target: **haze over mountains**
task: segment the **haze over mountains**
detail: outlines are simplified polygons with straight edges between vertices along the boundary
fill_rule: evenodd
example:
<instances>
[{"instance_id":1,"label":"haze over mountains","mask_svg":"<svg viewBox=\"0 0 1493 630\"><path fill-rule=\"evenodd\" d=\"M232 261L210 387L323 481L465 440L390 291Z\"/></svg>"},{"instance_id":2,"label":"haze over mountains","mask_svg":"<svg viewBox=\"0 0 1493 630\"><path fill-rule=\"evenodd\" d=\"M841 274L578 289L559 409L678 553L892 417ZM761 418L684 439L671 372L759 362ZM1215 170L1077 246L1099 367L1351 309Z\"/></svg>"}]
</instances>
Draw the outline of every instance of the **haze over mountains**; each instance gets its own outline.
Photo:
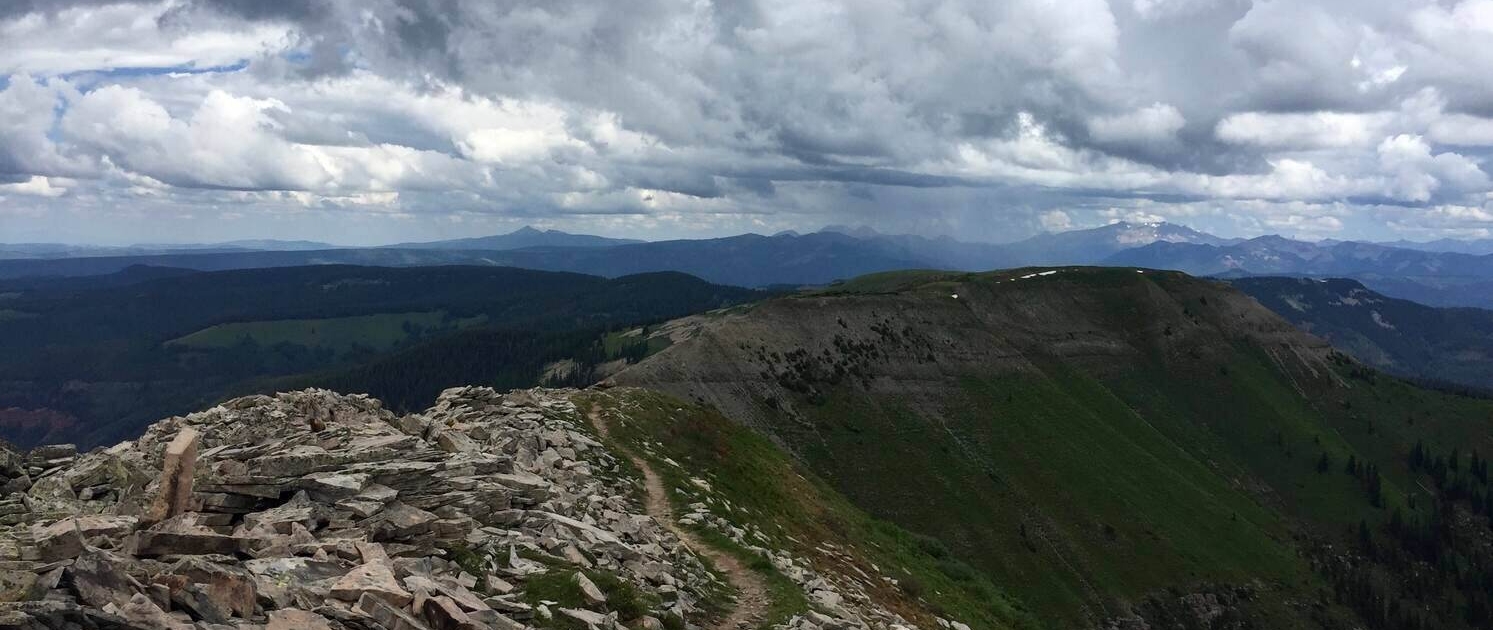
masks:
<instances>
[{"instance_id":1,"label":"haze over mountains","mask_svg":"<svg viewBox=\"0 0 1493 630\"><path fill-rule=\"evenodd\" d=\"M1475 308L1438 308L1380 294L1353 280L1266 277L1233 278L1229 283L1304 331L1323 338L1365 364L1393 374L1430 381L1453 383L1483 391L1493 390L1493 311Z\"/></svg>"},{"instance_id":2,"label":"haze over mountains","mask_svg":"<svg viewBox=\"0 0 1493 630\"><path fill-rule=\"evenodd\" d=\"M572 234L556 230L540 230L526 226L511 233L484 237L464 238L417 243L403 243L386 246L391 248L412 249L498 250L507 250L537 247L604 247L645 242L637 239L621 239L579 234Z\"/></svg>"},{"instance_id":3,"label":"haze over mountains","mask_svg":"<svg viewBox=\"0 0 1493 630\"><path fill-rule=\"evenodd\" d=\"M166 254L176 252L219 252L315 250L332 249L337 246L326 243L311 241L290 241L267 239L250 239L216 243L188 244L141 244L126 246L75 245L56 243L28 243L0 244L0 259L52 259L81 257L142 256Z\"/></svg>"},{"instance_id":4,"label":"haze over mountains","mask_svg":"<svg viewBox=\"0 0 1493 630\"><path fill-rule=\"evenodd\" d=\"M1443 240L1424 243L1305 242L1272 235L1248 239L1219 237L1176 224L1120 222L1096 228L1046 234L1007 244L971 243L949 238L883 234L867 228L832 226L815 233L746 234L723 238L645 242L525 228L503 235L374 247L335 248L314 242L244 241L212 245L140 246L118 250L46 245L0 246L11 258L0 260L0 278L108 275L135 265L210 270L328 264L411 266L462 264L503 266L615 276L655 271L680 271L717 283L749 287L823 284L874 272L913 268L974 271L1035 265L1115 265L1177 270L1192 274L1229 276L1282 275L1355 278L1376 291L1432 305L1493 307L1493 255L1488 242Z\"/></svg>"}]
</instances>

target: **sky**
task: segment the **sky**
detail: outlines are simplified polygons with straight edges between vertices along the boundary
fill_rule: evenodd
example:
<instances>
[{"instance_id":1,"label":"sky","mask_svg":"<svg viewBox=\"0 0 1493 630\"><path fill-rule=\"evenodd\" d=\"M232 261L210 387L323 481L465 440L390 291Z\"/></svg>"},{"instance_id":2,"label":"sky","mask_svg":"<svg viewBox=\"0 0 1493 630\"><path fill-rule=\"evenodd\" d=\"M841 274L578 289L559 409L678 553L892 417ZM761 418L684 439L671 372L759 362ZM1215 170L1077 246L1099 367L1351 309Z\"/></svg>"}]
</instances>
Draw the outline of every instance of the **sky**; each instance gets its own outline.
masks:
<instances>
[{"instance_id":1,"label":"sky","mask_svg":"<svg viewBox=\"0 0 1493 630\"><path fill-rule=\"evenodd\" d=\"M690 238L843 224L993 243L1124 220L1177 222L1221 235L1384 240L1493 237L1493 0L627 0L301 0L164 0L5 0L0 3L0 242L158 243L277 238L367 244L491 234L527 225L634 238Z\"/></svg>"}]
</instances>

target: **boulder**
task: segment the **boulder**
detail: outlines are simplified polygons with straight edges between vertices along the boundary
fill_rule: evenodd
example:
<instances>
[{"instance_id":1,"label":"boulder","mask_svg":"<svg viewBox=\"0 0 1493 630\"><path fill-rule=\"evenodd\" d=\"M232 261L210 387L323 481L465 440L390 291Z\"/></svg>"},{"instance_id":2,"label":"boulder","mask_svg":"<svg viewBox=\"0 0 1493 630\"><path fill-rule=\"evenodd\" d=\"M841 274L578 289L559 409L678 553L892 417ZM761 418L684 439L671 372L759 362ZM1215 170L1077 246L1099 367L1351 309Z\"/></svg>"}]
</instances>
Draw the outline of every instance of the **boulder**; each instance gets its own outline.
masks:
<instances>
[{"instance_id":1,"label":"boulder","mask_svg":"<svg viewBox=\"0 0 1493 630\"><path fill-rule=\"evenodd\" d=\"M264 630L334 630L330 622L324 617L315 613L296 609L272 610L268 616L268 620Z\"/></svg>"},{"instance_id":2,"label":"boulder","mask_svg":"<svg viewBox=\"0 0 1493 630\"><path fill-rule=\"evenodd\" d=\"M348 572L347 568L335 562L301 557L251 559L243 564L252 576L257 596L268 602L265 607L287 607L303 600L322 600L329 596L331 585Z\"/></svg>"},{"instance_id":3,"label":"boulder","mask_svg":"<svg viewBox=\"0 0 1493 630\"><path fill-rule=\"evenodd\" d=\"M614 615L604 614L582 609L559 608L559 613L563 616L579 621L591 628L602 630L610 630L616 627Z\"/></svg>"},{"instance_id":4,"label":"boulder","mask_svg":"<svg viewBox=\"0 0 1493 630\"><path fill-rule=\"evenodd\" d=\"M253 541L241 537L205 532L143 531L136 533L129 547L134 555L148 557L191 555L235 555L248 551Z\"/></svg>"},{"instance_id":5,"label":"boulder","mask_svg":"<svg viewBox=\"0 0 1493 630\"><path fill-rule=\"evenodd\" d=\"M163 610L148 597L143 594L137 593L123 606L119 608L120 616L133 627L166 630L192 630L192 624L181 621L172 617Z\"/></svg>"},{"instance_id":6,"label":"boulder","mask_svg":"<svg viewBox=\"0 0 1493 630\"><path fill-rule=\"evenodd\" d=\"M72 586L80 602L99 609L111 605L117 608L125 606L138 591L136 582L123 570L128 563L126 559L102 550L89 550L78 557L70 569Z\"/></svg>"},{"instance_id":7,"label":"boulder","mask_svg":"<svg viewBox=\"0 0 1493 630\"><path fill-rule=\"evenodd\" d=\"M391 605L388 601L369 593L360 597L354 607L355 611L375 621L386 630L431 630L429 626L419 619L409 614L399 606Z\"/></svg>"},{"instance_id":8,"label":"boulder","mask_svg":"<svg viewBox=\"0 0 1493 630\"><path fill-rule=\"evenodd\" d=\"M211 562L195 556L182 559L170 568L170 573L184 578L190 583L202 586L203 594L219 609L242 618L250 618L254 614L257 597L257 591L252 574L240 567Z\"/></svg>"},{"instance_id":9,"label":"boulder","mask_svg":"<svg viewBox=\"0 0 1493 630\"><path fill-rule=\"evenodd\" d=\"M142 522L153 523L162 521L187 511L191 497L199 440L199 433L191 427L184 427L179 431L174 439L165 447L161 475L156 495Z\"/></svg>"},{"instance_id":10,"label":"boulder","mask_svg":"<svg viewBox=\"0 0 1493 630\"><path fill-rule=\"evenodd\" d=\"M346 601L358 601L366 596L370 596L383 600L396 607L402 607L410 603L414 597L400 585L389 565L383 562L373 562L361 565L346 574L331 587L330 593L332 597Z\"/></svg>"},{"instance_id":11,"label":"boulder","mask_svg":"<svg viewBox=\"0 0 1493 630\"><path fill-rule=\"evenodd\" d=\"M32 527L33 548L39 560L49 562L76 557L82 550L85 541L96 536L120 536L133 530L137 521L136 517L126 516L87 515L60 520L45 526Z\"/></svg>"},{"instance_id":12,"label":"boulder","mask_svg":"<svg viewBox=\"0 0 1493 630\"><path fill-rule=\"evenodd\" d=\"M317 500L324 503L329 503L358 495L368 483L369 475L360 473L345 473L336 471L312 473L303 477L295 485L308 493Z\"/></svg>"},{"instance_id":13,"label":"boulder","mask_svg":"<svg viewBox=\"0 0 1493 630\"><path fill-rule=\"evenodd\" d=\"M176 589L169 591L169 600L175 609L185 611L195 620L211 624L226 624L230 621L231 612L223 607L209 595L203 585L188 583Z\"/></svg>"},{"instance_id":14,"label":"boulder","mask_svg":"<svg viewBox=\"0 0 1493 630\"><path fill-rule=\"evenodd\" d=\"M431 532L432 523L439 519L436 515L424 510L397 501L387 506L366 525L372 539L377 541L406 539Z\"/></svg>"},{"instance_id":15,"label":"boulder","mask_svg":"<svg viewBox=\"0 0 1493 630\"><path fill-rule=\"evenodd\" d=\"M449 453L471 453L478 452L481 448L481 446L465 434L455 431L448 430L441 431L437 437L437 442L441 449Z\"/></svg>"},{"instance_id":16,"label":"boulder","mask_svg":"<svg viewBox=\"0 0 1493 630\"><path fill-rule=\"evenodd\" d=\"M424 600L422 608L424 618L433 630L473 630L475 623L469 615L449 597L439 596Z\"/></svg>"},{"instance_id":17,"label":"boulder","mask_svg":"<svg viewBox=\"0 0 1493 630\"><path fill-rule=\"evenodd\" d=\"M577 572L572 579L578 587L586 604L591 607L599 606L606 603L607 599L605 595L598 586L583 573Z\"/></svg>"},{"instance_id":18,"label":"boulder","mask_svg":"<svg viewBox=\"0 0 1493 630\"><path fill-rule=\"evenodd\" d=\"M298 523L310 530L316 529L323 518L319 506L311 500L305 491L295 493L291 500L280 506L263 511L247 514L243 517L243 529L249 532L263 530L283 534L291 534L293 525Z\"/></svg>"}]
</instances>

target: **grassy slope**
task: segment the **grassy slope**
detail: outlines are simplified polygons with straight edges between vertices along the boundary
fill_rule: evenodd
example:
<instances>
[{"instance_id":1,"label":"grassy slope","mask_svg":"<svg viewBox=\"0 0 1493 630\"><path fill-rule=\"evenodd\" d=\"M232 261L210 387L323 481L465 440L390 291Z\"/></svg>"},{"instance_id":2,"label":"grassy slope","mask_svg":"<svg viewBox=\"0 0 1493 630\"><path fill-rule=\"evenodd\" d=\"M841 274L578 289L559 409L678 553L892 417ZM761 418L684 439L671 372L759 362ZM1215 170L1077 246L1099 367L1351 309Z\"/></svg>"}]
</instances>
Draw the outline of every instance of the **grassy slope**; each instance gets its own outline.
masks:
<instances>
[{"instance_id":1,"label":"grassy slope","mask_svg":"<svg viewBox=\"0 0 1493 630\"><path fill-rule=\"evenodd\" d=\"M1022 605L959 560L937 541L914 535L888 522L871 518L795 462L766 438L729 420L709 408L684 403L663 394L641 390L621 389L587 393L577 402L584 408L595 403L608 412L622 411L622 420L614 426L614 436L629 448L650 458L671 489L693 491L689 476L707 478L715 491L738 509L725 513L718 504L712 508L739 526L755 526L771 538L773 546L852 575L857 569L872 573L871 564L900 581L899 586L879 583L872 592L877 601L925 627L936 627L929 614L946 615L983 629L1039 627ZM776 610L783 615L803 605L792 600L783 589L775 589L779 594ZM848 551L853 560L820 551L825 544ZM678 492L673 495L681 509L688 500ZM672 466L665 458L679 463L683 468Z\"/></svg>"},{"instance_id":2,"label":"grassy slope","mask_svg":"<svg viewBox=\"0 0 1493 630\"><path fill-rule=\"evenodd\" d=\"M968 368L929 384L926 370L897 372L928 349L883 348L891 355L870 362L868 381L813 382L817 397L775 390L793 401L794 412L785 412L760 393L757 423L865 511L942 540L1016 595L1053 627L1083 626L1168 589L1207 590L1216 584L1255 585L1247 613L1267 627L1312 627L1322 619L1341 620L1347 611L1334 605L1321 577L1311 571L1300 540L1348 538L1360 522L1382 523L1396 507L1425 519L1429 500L1411 512L1405 493L1419 489L1403 462L1417 438L1442 453L1453 446L1493 453L1493 404L1414 388L1386 377L1356 378L1351 365L1304 367L1275 336L1250 336L1265 326L1221 305L1227 288L1174 274L1137 274L1132 270L1094 270L1016 281L1014 275L886 275L841 287L842 295L820 294L775 324L789 327L807 311L844 314L846 335L857 332L854 318L829 300L870 300L877 317L901 317L915 329L947 327L970 346L979 344L967 319L946 319L949 293L995 295L988 312L1012 313L1030 307L1038 320L987 320L977 334L1033 330L1053 305L1085 311L1066 339L1098 331L1108 339L1120 339L1133 353L1110 356L1066 356L1044 341L1013 341L1030 365L1023 370ZM1385 509L1371 506L1362 483L1342 471L1348 457L1377 464L1384 474ZM740 384L695 383L688 390L709 400L739 395ZM785 356L809 334L766 347ZM765 325L741 343L744 354L754 352ZM714 352L736 353L730 336L714 343ZM1324 452L1332 463L1324 473L1315 466Z\"/></svg>"},{"instance_id":3,"label":"grassy slope","mask_svg":"<svg viewBox=\"0 0 1493 630\"><path fill-rule=\"evenodd\" d=\"M1207 465L1131 410L1103 385L1059 364L1043 374L1010 377L970 376L962 381L962 396L949 400L937 416L919 415L896 402L843 391L808 413L820 440L801 451L812 466L871 512L946 541L1015 592L1056 626L1119 613L1118 600L1135 601L1163 587L1221 582L1242 583L1258 577L1279 584L1309 580L1311 575L1282 541L1290 536L1280 518L1207 469ZM1271 619L1276 602L1263 602L1260 614Z\"/></svg>"},{"instance_id":4,"label":"grassy slope","mask_svg":"<svg viewBox=\"0 0 1493 630\"><path fill-rule=\"evenodd\" d=\"M226 348L237 344L246 338L261 346L271 346L281 343L297 344L313 348L328 348L340 353L360 345L378 351L390 350L410 338L409 327L414 326L420 329L459 328L481 323L486 318L481 316L452 320L443 311L406 313L384 313L336 318L256 321L215 325L165 343L194 348Z\"/></svg>"}]
</instances>

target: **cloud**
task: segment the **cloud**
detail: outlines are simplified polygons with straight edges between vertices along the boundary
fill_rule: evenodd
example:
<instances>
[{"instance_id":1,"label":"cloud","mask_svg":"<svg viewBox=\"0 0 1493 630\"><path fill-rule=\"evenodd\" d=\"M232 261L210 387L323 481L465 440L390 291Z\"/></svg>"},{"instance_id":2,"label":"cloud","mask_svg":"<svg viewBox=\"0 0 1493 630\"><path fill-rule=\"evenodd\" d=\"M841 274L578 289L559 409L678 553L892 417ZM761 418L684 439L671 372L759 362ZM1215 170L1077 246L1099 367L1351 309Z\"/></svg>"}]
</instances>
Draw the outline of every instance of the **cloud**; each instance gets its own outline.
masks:
<instances>
[{"instance_id":1,"label":"cloud","mask_svg":"<svg viewBox=\"0 0 1493 630\"><path fill-rule=\"evenodd\" d=\"M1433 121L1429 127L1429 137L1435 141L1442 144L1465 146L1493 146L1493 118L1489 118L1464 114L1451 114Z\"/></svg>"},{"instance_id":2,"label":"cloud","mask_svg":"<svg viewBox=\"0 0 1493 630\"><path fill-rule=\"evenodd\" d=\"M1173 140L1176 134L1185 124L1185 118L1176 107L1162 103L1156 103L1147 107L1116 115L1098 116L1090 118L1087 123L1090 135L1099 142L1110 143L1138 143L1161 142Z\"/></svg>"},{"instance_id":3,"label":"cloud","mask_svg":"<svg viewBox=\"0 0 1493 630\"><path fill-rule=\"evenodd\" d=\"M1132 0L1131 7L1142 19L1152 20L1169 19L1196 13L1214 8L1228 0Z\"/></svg>"},{"instance_id":4,"label":"cloud","mask_svg":"<svg viewBox=\"0 0 1493 630\"><path fill-rule=\"evenodd\" d=\"M1074 225L1072 220L1068 214L1060 210L1052 210L1039 215L1039 222L1044 230L1052 232L1059 232L1072 229Z\"/></svg>"},{"instance_id":5,"label":"cloud","mask_svg":"<svg viewBox=\"0 0 1493 630\"><path fill-rule=\"evenodd\" d=\"M1487 190L1490 184L1489 177L1468 157L1452 152L1433 154L1430 145L1420 136L1398 135L1382 141L1377 149L1382 170L1391 177L1387 192L1391 197L1416 202L1429 202L1442 188L1454 192L1470 192Z\"/></svg>"},{"instance_id":6,"label":"cloud","mask_svg":"<svg viewBox=\"0 0 1493 630\"><path fill-rule=\"evenodd\" d=\"M9 21L0 21L0 41L7 42L0 50L0 74L24 73L49 74L129 68L204 68L226 66L275 50L283 49L291 43L291 33L284 25L269 23L247 25L219 25L211 23L173 28L162 19L175 3L167 1L118 3L84 2L63 8L63 2L51 2L53 11L24 13Z\"/></svg>"},{"instance_id":7,"label":"cloud","mask_svg":"<svg viewBox=\"0 0 1493 630\"><path fill-rule=\"evenodd\" d=\"M0 183L33 185L41 177L62 196L9 195L7 203L82 213L197 216L333 213L323 226L354 217L409 217L406 227L438 232L495 221L554 221L581 230L594 223L647 235L718 234L743 229L813 229L824 223L871 223L973 238L1009 239L1018 231L1096 224L1111 207L1129 215L1212 222L1217 230L1384 231L1381 205L1430 213L1442 207L1481 207L1492 189L1484 161L1493 142L1492 0L1359 2L1355 0L1016 0L1008 1L806 0L499 3L426 0L255 2L244 0L25 0L0 8Z\"/></svg>"},{"instance_id":8,"label":"cloud","mask_svg":"<svg viewBox=\"0 0 1493 630\"><path fill-rule=\"evenodd\" d=\"M0 90L0 174L39 175L78 173L88 168L84 162L64 155L49 134L54 123L56 110L71 92L71 87L61 80L40 82L28 75L11 76L7 86Z\"/></svg>"},{"instance_id":9,"label":"cloud","mask_svg":"<svg viewBox=\"0 0 1493 630\"><path fill-rule=\"evenodd\" d=\"M1309 113L1283 113L1249 112L1230 115L1219 122L1216 128L1217 138L1229 143L1276 149L1304 149L1339 148L1374 144L1383 138L1387 126L1391 121L1391 115L1382 113L1362 114L1320 111Z\"/></svg>"},{"instance_id":10,"label":"cloud","mask_svg":"<svg viewBox=\"0 0 1493 630\"><path fill-rule=\"evenodd\" d=\"M53 185L52 179L44 176L33 176L26 181L8 184L0 184L0 195L8 193L52 198L66 194L67 189Z\"/></svg>"}]
</instances>

